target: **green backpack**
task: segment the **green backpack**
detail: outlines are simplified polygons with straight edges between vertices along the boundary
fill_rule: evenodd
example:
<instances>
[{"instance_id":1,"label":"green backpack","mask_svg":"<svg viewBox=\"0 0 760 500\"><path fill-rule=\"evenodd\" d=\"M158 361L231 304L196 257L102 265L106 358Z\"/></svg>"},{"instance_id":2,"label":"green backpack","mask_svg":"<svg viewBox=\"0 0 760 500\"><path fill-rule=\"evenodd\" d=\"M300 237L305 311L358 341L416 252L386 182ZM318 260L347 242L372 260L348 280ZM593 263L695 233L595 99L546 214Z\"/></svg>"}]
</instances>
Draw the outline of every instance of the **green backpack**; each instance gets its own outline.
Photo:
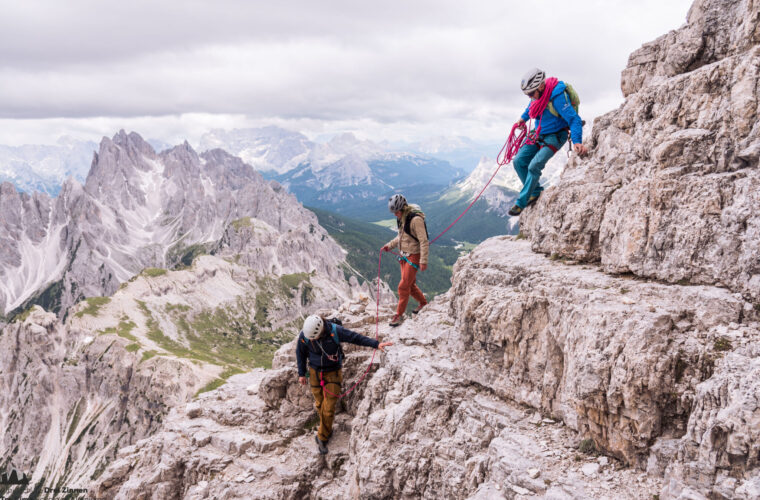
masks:
<instances>
[{"instance_id":1,"label":"green backpack","mask_svg":"<svg viewBox=\"0 0 760 500\"><path fill-rule=\"evenodd\" d=\"M565 96L571 104L577 114L579 109L580 99L578 94L575 90L570 84L566 83L566 88L564 92ZM547 108L554 116L558 117L560 116L554 107L552 101L549 101Z\"/></svg>"}]
</instances>

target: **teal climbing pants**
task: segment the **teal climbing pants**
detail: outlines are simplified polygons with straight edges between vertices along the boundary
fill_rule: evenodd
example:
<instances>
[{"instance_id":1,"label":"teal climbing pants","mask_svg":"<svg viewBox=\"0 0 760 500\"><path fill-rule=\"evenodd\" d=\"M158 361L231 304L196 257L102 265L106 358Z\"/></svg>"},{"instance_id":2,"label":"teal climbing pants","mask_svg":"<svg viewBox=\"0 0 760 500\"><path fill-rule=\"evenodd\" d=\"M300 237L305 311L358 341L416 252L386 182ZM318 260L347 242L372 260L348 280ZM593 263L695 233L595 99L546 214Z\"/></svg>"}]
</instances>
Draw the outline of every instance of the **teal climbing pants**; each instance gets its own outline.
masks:
<instances>
[{"instance_id":1,"label":"teal climbing pants","mask_svg":"<svg viewBox=\"0 0 760 500\"><path fill-rule=\"evenodd\" d=\"M568 136L567 130L562 130L556 133L539 136L539 144L526 144L521 147L513 161L514 168L523 186L515 204L521 208L525 208L530 198L539 196L543 189L539 182L542 171L548 161L556 152L546 145L552 145L557 151L566 143Z\"/></svg>"}]
</instances>

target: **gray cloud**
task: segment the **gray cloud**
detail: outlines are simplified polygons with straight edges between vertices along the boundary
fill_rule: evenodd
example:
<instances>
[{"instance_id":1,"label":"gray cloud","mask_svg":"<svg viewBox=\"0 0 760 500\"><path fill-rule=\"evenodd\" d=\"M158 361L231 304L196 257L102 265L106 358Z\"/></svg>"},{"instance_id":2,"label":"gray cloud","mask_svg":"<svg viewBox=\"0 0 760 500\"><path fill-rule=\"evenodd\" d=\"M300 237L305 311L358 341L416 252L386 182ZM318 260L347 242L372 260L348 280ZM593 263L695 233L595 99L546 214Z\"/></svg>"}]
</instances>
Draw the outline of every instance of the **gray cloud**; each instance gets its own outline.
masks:
<instances>
[{"instance_id":1,"label":"gray cloud","mask_svg":"<svg viewBox=\"0 0 760 500\"><path fill-rule=\"evenodd\" d=\"M462 128L487 130L494 126L486 122L511 123L527 102L518 89L520 75L533 65L572 83L580 91L586 116L603 112L620 99L619 75L631 50L684 22L688 5L684 0L669 2L596 1L567 3L481 1L471 2L304 2L252 2L248 1L120 2L86 1L62 2L5 2L0 27L0 125L17 120L119 118L144 121L149 117L218 115L243 116L244 120L325 121L343 124L371 121L380 124L410 124L410 129L435 131L438 124L463 121Z\"/></svg>"}]
</instances>

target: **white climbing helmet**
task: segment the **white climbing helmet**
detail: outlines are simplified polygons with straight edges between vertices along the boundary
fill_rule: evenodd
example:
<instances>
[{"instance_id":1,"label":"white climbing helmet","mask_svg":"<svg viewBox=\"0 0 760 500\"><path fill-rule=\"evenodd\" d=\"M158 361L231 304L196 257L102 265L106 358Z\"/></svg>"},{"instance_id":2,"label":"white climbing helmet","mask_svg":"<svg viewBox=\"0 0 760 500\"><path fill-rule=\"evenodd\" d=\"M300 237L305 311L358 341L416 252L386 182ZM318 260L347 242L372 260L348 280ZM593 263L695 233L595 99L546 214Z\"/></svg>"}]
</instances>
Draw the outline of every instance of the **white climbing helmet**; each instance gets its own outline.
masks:
<instances>
[{"instance_id":1,"label":"white climbing helmet","mask_svg":"<svg viewBox=\"0 0 760 500\"><path fill-rule=\"evenodd\" d=\"M533 68L524 75L521 81L521 90L527 95L532 93L539 88L541 84L545 79L545 72L537 68Z\"/></svg>"},{"instance_id":2,"label":"white climbing helmet","mask_svg":"<svg viewBox=\"0 0 760 500\"><path fill-rule=\"evenodd\" d=\"M399 194L395 194L389 198L388 208L391 213L395 213L395 212L403 210L404 207L407 206L407 201L403 195Z\"/></svg>"},{"instance_id":3,"label":"white climbing helmet","mask_svg":"<svg viewBox=\"0 0 760 500\"><path fill-rule=\"evenodd\" d=\"M312 340L317 339L322 332L324 326L324 322L320 316L316 315L310 315L305 319L303 326L302 331L304 335L307 339Z\"/></svg>"}]
</instances>

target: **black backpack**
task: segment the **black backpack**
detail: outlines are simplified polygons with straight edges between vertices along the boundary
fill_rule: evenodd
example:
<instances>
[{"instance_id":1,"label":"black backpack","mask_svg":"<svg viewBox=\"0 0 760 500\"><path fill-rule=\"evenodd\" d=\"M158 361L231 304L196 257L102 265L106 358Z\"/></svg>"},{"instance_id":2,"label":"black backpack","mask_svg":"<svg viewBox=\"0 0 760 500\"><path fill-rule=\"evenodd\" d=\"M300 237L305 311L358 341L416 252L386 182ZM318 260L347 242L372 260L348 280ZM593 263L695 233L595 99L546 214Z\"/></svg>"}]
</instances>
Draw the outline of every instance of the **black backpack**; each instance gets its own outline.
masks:
<instances>
[{"instance_id":1,"label":"black backpack","mask_svg":"<svg viewBox=\"0 0 760 500\"><path fill-rule=\"evenodd\" d=\"M403 227L403 231L407 234L417 242L419 243L419 239L412 234L410 228L411 221L414 217L419 216L423 218L423 222L425 229L427 239L429 240L429 235L424 214L418 207L412 206L412 210L410 212L406 217L404 221ZM401 223L398 219L396 225L400 227Z\"/></svg>"}]
</instances>

